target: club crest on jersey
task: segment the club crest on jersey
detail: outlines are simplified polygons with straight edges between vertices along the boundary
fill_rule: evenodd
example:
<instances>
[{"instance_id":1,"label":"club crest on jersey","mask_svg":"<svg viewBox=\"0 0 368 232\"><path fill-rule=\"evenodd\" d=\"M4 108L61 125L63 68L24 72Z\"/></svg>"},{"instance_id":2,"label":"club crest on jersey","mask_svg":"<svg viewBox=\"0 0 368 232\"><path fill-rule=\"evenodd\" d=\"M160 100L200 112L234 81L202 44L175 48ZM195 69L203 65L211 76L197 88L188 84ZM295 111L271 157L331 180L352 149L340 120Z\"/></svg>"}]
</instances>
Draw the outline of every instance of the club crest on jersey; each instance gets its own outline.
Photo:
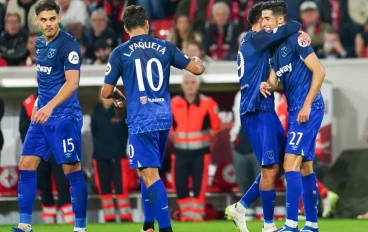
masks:
<instances>
[{"instance_id":1,"label":"club crest on jersey","mask_svg":"<svg viewBox=\"0 0 368 232\"><path fill-rule=\"evenodd\" d=\"M274 157L274 151L272 150L268 151L267 150L268 156L269 159L273 159Z\"/></svg>"},{"instance_id":2,"label":"club crest on jersey","mask_svg":"<svg viewBox=\"0 0 368 232\"><path fill-rule=\"evenodd\" d=\"M56 49L52 49L52 48L48 50L48 58L50 59L54 57L56 53Z\"/></svg>"},{"instance_id":3,"label":"club crest on jersey","mask_svg":"<svg viewBox=\"0 0 368 232\"><path fill-rule=\"evenodd\" d=\"M141 97L140 96L140 101L142 104L146 104L147 102L147 97L145 96Z\"/></svg>"},{"instance_id":4,"label":"club crest on jersey","mask_svg":"<svg viewBox=\"0 0 368 232\"><path fill-rule=\"evenodd\" d=\"M285 46L283 47L282 47L281 51L282 57L286 57L288 54L287 47Z\"/></svg>"}]
</instances>

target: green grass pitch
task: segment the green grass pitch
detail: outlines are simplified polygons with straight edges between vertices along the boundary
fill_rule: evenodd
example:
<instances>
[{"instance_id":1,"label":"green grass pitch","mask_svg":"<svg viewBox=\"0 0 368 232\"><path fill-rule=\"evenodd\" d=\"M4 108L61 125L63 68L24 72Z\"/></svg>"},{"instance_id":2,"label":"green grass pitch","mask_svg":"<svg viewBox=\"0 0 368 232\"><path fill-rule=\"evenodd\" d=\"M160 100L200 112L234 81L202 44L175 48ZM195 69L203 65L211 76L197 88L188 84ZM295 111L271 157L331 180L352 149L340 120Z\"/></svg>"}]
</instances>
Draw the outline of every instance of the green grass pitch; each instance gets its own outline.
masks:
<instances>
[{"instance_id":1,"label":"green grass pitch","mask_svg":"<svg viewBox=\"0 0 368 232\"><path fill-rule=\"evenodd\" d=\"M174 222L173 225L174 232L238 232L231 221L208 221L201 223L182 223ZM348 220L332 219L330 220L320 220L319 225L321 232L368 232L368 220L364 221L360 220ZM122 224L88 224L87 231L90 232L140 232L142 224L134 223L124 223ZM33 225L33 232L73 232L73 226L67 225ZM253 222L248 222L248 229L252 232L261 232L262 222L255 221ZM11 225L7 226L0 226L0 232L10 232ZM281 227L284 221L278 221L277 225ZM299 223L302 227L303 222Z\"/></svg>"}]
</instances>

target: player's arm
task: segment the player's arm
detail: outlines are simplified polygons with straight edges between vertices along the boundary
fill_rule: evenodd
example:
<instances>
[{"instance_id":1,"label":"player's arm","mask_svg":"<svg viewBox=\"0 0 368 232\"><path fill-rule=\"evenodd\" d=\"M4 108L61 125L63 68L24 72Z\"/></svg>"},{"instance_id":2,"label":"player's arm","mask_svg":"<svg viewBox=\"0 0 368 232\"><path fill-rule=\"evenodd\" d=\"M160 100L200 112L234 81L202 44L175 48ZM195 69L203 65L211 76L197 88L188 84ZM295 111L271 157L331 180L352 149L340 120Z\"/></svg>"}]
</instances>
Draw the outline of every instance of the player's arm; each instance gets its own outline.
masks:
<instances>
[{"instance_id":1,"label":"player's arm","mask_svg":"<svg viewBox=\"0 0 368 232\"><path fill-rule=\"evenodd\" d=\"M34 122L39 123L45 123L48 119L52 113L53 109L60 105L65 101L78 89L79 83L80 71L81 61L80 59L81 55L80 46L77 41L73 41L67 44L60 48L61 54L61 59L63 59L64 65L65 78L65 82L58 92L55 97L48 102L45 106L37 111L34 116Z\"/></svg>"},{"instance_id":2,"label":"player's arm","mask_svg":"<svg viewBox=\"0 0 368 232\"><path fill-rule=\"evenodd\" d=\"M299 22L293 21L274 29L272 32L267 32L264 30L262 30L249 36L248 41L252 44L255 49L260 51L263 50L267 49L276 42L284 40L293 34L297 33L301 28L301 24Z\"/></svg>"},{"instance_id":3,"label":"player's arm","mask_svg":"<svg viewBox=\"0 0 368 232\"><path fill-rule=\"evenodd\" d=\"M108 99L112 98L114 103L116 107L120 107L121 108L125 106L126 99L125 97L120 90L116 88L116 85L118 80L122 74L122 63L119 58L121 57L118 52L119 51L115 50L110 55L105 74L104 84L101 91L101 97L107 99Z\"/></svg>"},{"instance_id":4,"label":"player's arm","mask_svg":"<svg viewBox=\"0 0 368 232\"><path fill-rule=\"evenodd\" d=\"M312 47L308 46L301 46L298 44L296 44L296 49L298 52L301 59L303 59L304 64L313 72L311 85L303 106L298 115L297 122L301 123L308 122L310 113L311 109L311 105L318 94L320 90L324 80L326 74L324 68L320 62L314 51Z\"/></svg>"},{"instance_id":5,"label":"player's arm","mask_svg":"<svg viewBox=\"0 0 368 232\"><path fill-rule=\"evenodd\" d=\"M269 96L271 96L274 91L275 91L278 86L279 82L278 78L273 68L270 68L268 80L265 82L261 82L260 87L260 91L262 95L266 98Z\"/></svg>"},{"instance_id":6,"label":"player's arm","mask_svg":"<svg viewBox=\"0 0 368 232\"><path fill-rule=\"evenodd\" d=\"M168 48L169 46L171 53L172 51L172 56L171 65L179 69L184 69L196 75L200 75L204 72L205 68L202 61L197 57L194 57L190 58L186 55L181 52L177 47L170 42L167 42Z\"/></svg>"}]
</instances>

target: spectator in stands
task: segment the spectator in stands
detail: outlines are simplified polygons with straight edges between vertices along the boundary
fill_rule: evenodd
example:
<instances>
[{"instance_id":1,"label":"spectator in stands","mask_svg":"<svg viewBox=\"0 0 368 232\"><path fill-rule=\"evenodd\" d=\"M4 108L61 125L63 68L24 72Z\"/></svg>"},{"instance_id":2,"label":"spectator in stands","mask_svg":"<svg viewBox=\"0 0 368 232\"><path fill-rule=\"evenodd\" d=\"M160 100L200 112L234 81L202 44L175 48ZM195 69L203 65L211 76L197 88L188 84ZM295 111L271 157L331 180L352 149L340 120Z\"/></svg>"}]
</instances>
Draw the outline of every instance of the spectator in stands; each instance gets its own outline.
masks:
<instances>
[{"instance_id":1,"label":"spectator in stands","mask_svg":"<svg viewBox=\"0 0 368 232\"><path fill-rule=\"evenodd\" d=\"M328 23L325 23L321 21L319 13L317 4L313 1L304 1L300 6L300 15L302 26L302 30L309 34L311 38L311 45L313 48L317 53L323 48L324 42L324 34L329 30L330 26Z\"/></svg>"},{"instance_id":2,"label":"spectator in stands","mask_svg":"<svg viewBox=\"0 0 368 232\"><path fill-rule=\"evenodd\" d=\"M100 39L96 41L94 45L94 53L96 57L96 59L93 64L107 64L108 59L111 52L112 52L112 48L109 44L106 39Z\"/></svg>"},{"instance_id":3,"label":"spectator in stands","mask_svg":"<svg viewBox=\"0 0 368 232\"><path fill-rule=\"evenodd\" d=\"M208 63L213 62L213 59L209 57L209 56L205 54L202 43L197 41L198 40L190 40L192 41L188 41L185 51L186 51L186 55L187 55L190 57L196 56L200 58L204 63Z\"/></svg>"},{"instance_id":4,"label":"spectator in stands","mask_svg":"<svg viewBox=\"0 0 368 232\"><path fill-rule=\"evenodd\" d=\"M0 3L0 31L3 31L5 26L5 22L6 8L6 4Z\"/></svg>"},{"instance_id":5,"label":"spectator in stands","mask_svg":"<svg viewBox=\"0 0 368 232\"><path fill-rule=\"evenodd\" d=\"M88 13L85 4L80 0L57 0L57 2L60 6L61 10L60 14L61 16L61 23L64 28L69 32L76 37L77 37L81 36L83 32L83 28L86 24L88 19Z\"/></svg>"},{"instance_id":6,"label":"spectator in stands","mask_svg":"<svg viewBox=\"0 0 368 232\"><path fill-rule=\"evenodd\" d=\"M185 49L189 40L195 40L200 41L201 37L196 33L194 33L191 27L188 16L179 14L175 16L174 20L174 24L167 38L167 40L171 42L176 46L183 52L185 53Z\"/></svg>"},{"instance_id":7,"label":"spectator in stands","mask_svg":"<svg viewBox=\"0 0 368 232\"><path fill-rule=\"evenodd\" d=\"M108 43L110 47L115 48L117 45L117 37L115 33L112 28L108 27L107 22L108 19L105 11L101 7L93 12L90 19L91 29L90 29L85 33L87 40L88 38L88 43L89 47L92 47L97 40L101 39L105 39L107 43ZM92 59L96 59L95 55L94 55L93 51L88 52L88 49L87 52L87 57Z\"/></svg>"},{"instance_id":8,"label":"spectator in stands","mask_svg":"<svg viewBox=\"0 0 368 232\"><path fill-rule=\"evenodd\" d=\"M6 11L6 15L10 14L10 13L14 14L18 14L20 17L20 22L23 27L30 32L40 32L39 28L36 23L35 18L35 8L37 0L10 0L7 7Z\"/></svg>"},{"instance_id":9,"label":"spectator in stands","mask_svg":"<svg viewBox=\"0 0 368 232\"><path fill-rule=\"evenodd\" d=\"M27 50L26 48L28 35L25 29L21 27L21 21L20 16L16 13L7 13L5 20L5 30L0 35L0 49L1 57L6 60L7 64L10 66L15 66L19 65L24 62L27 56Z\"/></svg>"},{"instance_id":10,"label":"spectator in stands","mask_svg":"<svg viewBox=\"0 0 368 232\"><path fill-rule=\"evenodd\" d=\"M89 58L86 56L88 51L92 51L89 53L93 53L93 57L95 57L93 52L93 46L91 46L89 45L87 37L84 35L76 39L80 45L82 58L82 64L92 64L95 58Z\"/></svg>"},{"instance_id":11,"label":"spectator in stands","mask_svg":"<svg viewBox=\"0 0 368 232\"><path fill-rule=\"evenodd\" d=\"M286 4L287 2L288 9L287 16L288 20L298 21L299 20L298 7L300 5L296 4L299 3L295 0L285 0Z\"/></svg>"},{"instance_id":12,"label":"spectator in stands","mask_svg":"<svg viewBox=\"0 0 368 232\"><path fill-rule=\"evenodd\" d=\"M99 2L96 8L103 8L105 11L109 19L111 26L118 37L118 43L120 43L129 39L129 35L124 31L124 25L122 21L122 15L123 13L125 8L130 5L136 5L136 0L96 0Z\"/></svg>"},{"instance_id":13,"label":"spectator in stands","mask_svg":"<svg viewBox=\"0 0 368 232\"><path fill-rule=\"evenodd\" d=\"M207 6L210 0L180 0L176 10L176 15L184 15L182 14L189 16L190 21L193 26L193 30L198 33L202 34L204 31L205 27L205 23L207 19L211 17L212 11L211 13L211 8L208 8Z\"/></svg>"},{"instance_id":14,"label":"spectator in stands","mask_svg":"<svg viewBox=\"0 0 368 232\"><path fill-rule=\"evenodd\" d=\"M0 97L0 161L1 159L1 152L3 147L4 141L3 132L2 134L1 125L1 121L4 115L5 108L4 103L4 102Z\"/></svg>"},{"instance_id":15,"label":"spectator in stands","mask_svg":"<svg viewBox=\"0 0 368 232\"><path fill-rule=\"evenodd\" d=\"M356 56L362 58L367 58L368 56L368 17L364 25L363 26L363 30L362 32L357 34L356 36L355 43L355 48Z\"/></svg>"},{"instance_id":16,"label":"spectator in stands","mask_svg":"<svg viewBox=\"0 0 368 232\"><path fill-rule=\"evenodd\" d=\"M148 19L149 21L163 19L167 17L166 12L167 12L166 7L166 6L169 1L170 0L153 0L155 1L149 0L137 0L137 5L139 5L145 8L147 12Z\"/></svg>"},{"instance_id":17,"label":"spectator in stands","mask_svg":"<svg viewBox=\"0 0 368 232\"><path fill-rule=\"evenodd\" d=\"M348 3L348 10L350 18L356 23L360 24L361 25L365 24L368 18L368 0L349 0Z\"/></svg>"},{"instance_id":18,"label":"spectator in stands","mask_svg":"<svg viewBox=\"0 0 368 232\"><path fill-rule=\"evenodd\" d=\"M36 57L36 49L35 45L36 41L39 37L39 34L37 33L30 33L28 36L27 45L26 45L28 53L28 56L23 64L25 66L31 66L35 65Z\"/></svg>"},{"instance_id":19,"label":"spectator in stands","mask_svg":"<svg viewBox=\"0 0 368 232\"><path fill-rule=\"evenodd\" d=\"M338 33L335 29L331 28L325 33L324 38L324 42L323 51L318 54L319 57L328 59L333 58L331 59L340 58L346 58L347 56L347 52L344 48L342 44Z\"/></svg>"},{"instance_id":20,"label":"spectator in stands","mask_svg":"<svg viewBox=\"0 0 368 232\"><path fill-rule=\"evenodd\" d=\"M230 13L229 7L226 3L222 2L218 2L213 5L212 11L213 21L206 30L203 37L203 42L206 53L212 58L216 60L236 60L237 53L238 47L237 41L239 36L241 32L241 28L233 23L229 21Z\"/></svg>"},{"instance_id":21,"label":"spectator in stands","mask_svg":"<svg viewBox=\"0 0 368 232\"><path fill-rule=\"evenodd\" d=\"M91 118L91 131L93 138L93 156L94 174L95 180L101 199L105 222L115 222L115 209L113 199L113 192L115 195L120 215L120 220L125 221L132 221L128 187L128 181L127 174L129 170L129 162L126 154L128 137L127 116L125 109L115 108L112 99L104 99L100 97L100 101L95 106ZM111 187L114 186L114 191Z\"/></svg>"},{"instance_id":22,"label":"spectator in stands","mask_svg":"<svg viewBox=\"0 0 368 232\"><path fill-rule=\"evenodd\" d=\"M237 183L240 189L243 194L248 190L261 171L259 165L251 147L249 140L247 136L241 128L240 115L240 90L235 97L233 108L232 108L234 116L234 124L230 131L230 140L232 147L233 161L236 177Z\"/></svg>"}]
</instances>

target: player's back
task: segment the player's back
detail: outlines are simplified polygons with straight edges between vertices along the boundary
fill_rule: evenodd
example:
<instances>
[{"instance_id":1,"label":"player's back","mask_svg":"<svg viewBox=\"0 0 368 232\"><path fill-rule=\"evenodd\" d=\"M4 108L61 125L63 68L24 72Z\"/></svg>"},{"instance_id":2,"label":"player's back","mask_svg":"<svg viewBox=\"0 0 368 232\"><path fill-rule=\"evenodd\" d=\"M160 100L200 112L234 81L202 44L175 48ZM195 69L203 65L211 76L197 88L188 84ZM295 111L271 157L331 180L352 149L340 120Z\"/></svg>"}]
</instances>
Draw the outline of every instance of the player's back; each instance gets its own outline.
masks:
<instances>
[{"instance_id":1,"label":"player's back","mask_svg":"<svg viewBox=\"0 0 368 232\"><path fill-rule=\"evenodd\" d=\"M119 57L119 63L121 67L121 74L126 92L127 102L129 134L141 133L151 131L167 130L171 128L172 119L169 88L170 68L171 65L182 69L186 67L190 60L187 56L184 61L176 58L176 52L181 53L172 43L154 38L147 35L139 35L131 38L130 40L114 49L113 53L110 57Z\"/></svg>"},{"instance_id":2,"label":"player's back","mask_svg":"<svg viewBox=\"0 0 368 232\"><path fill-rule=\"evenodd\" d=\"M283 89L288 102L288 111L293 111L301 109L303 105L310 88L313 74L305 64L304 59L310 54L314 52L311 46L298 45L298 33L291 36L280 45L273 57L273 63L276 74L280 79L283 85ZM324 102L320 91L312 104L312 109L324 109Z\"/></svg>"},{"instance_id":3,"label":"player's back","mask_svg":"<svg viewBox=\"0 0 368 232\"><path fill-rule=\"evenodd\" d=\"M238 77L240 78L241 100L240 113L244 114L248 112L253 112L257 110L265 111L269 111L274 109L274 101L273 94L271 97L265 98L260 94L259 89L260 82L267 81L269 74L269 64L270 52L267 50L256 50L252 44L249 39L256 31L249 31L244 37L240 45L238 53Z\"/></svg>"},{"instance_id":4,"label":"player's back","mask_svg":"<svg viewBox=\"0 0 368 232\"><path fill-rule=\"evenodd\" d=\"M56 38L50 42L46 42L44 36L39 37L36 42L36 65L37 71L38 93L38 108L42 108L44 106L57 95L61 88L66 83L65 71L72 70L80 70L80 46L73 36L63 31L60 31ZM79 102L77 96L78 91L76 90L69 98L60 105L54 109L50 118L58 118L69 115L76 115L81 116L81 111Z\"/></svg>"}]
</instances>

